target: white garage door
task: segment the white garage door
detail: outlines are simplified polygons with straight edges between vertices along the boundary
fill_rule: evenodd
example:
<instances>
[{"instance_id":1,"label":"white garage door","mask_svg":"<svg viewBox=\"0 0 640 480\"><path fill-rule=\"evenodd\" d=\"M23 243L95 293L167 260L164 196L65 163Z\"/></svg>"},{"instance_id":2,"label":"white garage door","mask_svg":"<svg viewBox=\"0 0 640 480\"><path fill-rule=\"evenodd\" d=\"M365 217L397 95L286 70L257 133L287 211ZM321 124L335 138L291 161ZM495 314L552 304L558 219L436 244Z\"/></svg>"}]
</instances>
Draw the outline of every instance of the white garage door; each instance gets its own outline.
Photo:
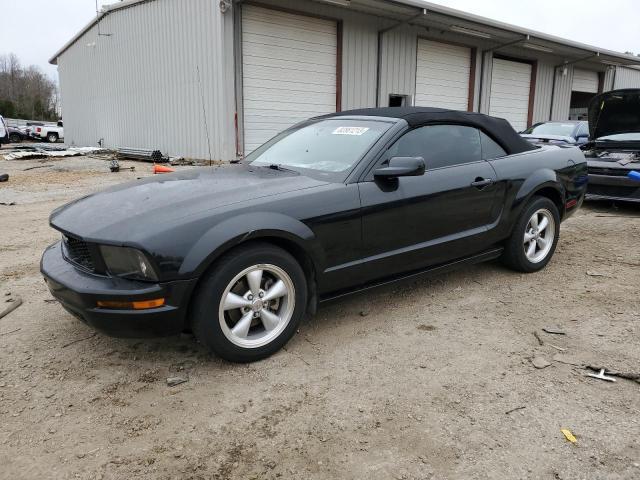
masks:
<instances>
[{"instance_id":1,"label":"white garage door","mask_svg":"<svg viewBox=\"0 0 640 480\"><path fill-rule=\"evenodd\" d=\"M244 137L245 154L249 153L284 129L300 121L313 116L336 112L337 72L337 22L247 5L242 7L242 42Z\"/></svg>"},{"instance_id":2,"label":"white garage door","mask_svg":"<svg viewBox=\"0 0 640 480\"><path fill-rule=\"evenodd\" d=\"M507 119L516 131L521 131L527 128L531 76L532 68L530 64L494 58L493 63L489 115Z\"/></svg>"},{"instance_id":3,"label":"white garage door","mask_svg":"<svg viewBox=\"0 0 640 480\"><path fill-rule=\"evenodd\" d=\"M423 39L418 40L417 60L415 105L453 109L466 111L468 107L469 93L469 81L471 69L471 52L470 48L451 45Z\"/></svg>"},{"instance_id":4,"label":"white garage door","mask_svg":"<svg viewBox=\"0 0 640 480\"><path fill-rule=\"evenodd\" d=\"M574 69L573 78L572 91L594 93L598 93L599 78L597 72L577 69Z\"/></svg>"}]
</instances>

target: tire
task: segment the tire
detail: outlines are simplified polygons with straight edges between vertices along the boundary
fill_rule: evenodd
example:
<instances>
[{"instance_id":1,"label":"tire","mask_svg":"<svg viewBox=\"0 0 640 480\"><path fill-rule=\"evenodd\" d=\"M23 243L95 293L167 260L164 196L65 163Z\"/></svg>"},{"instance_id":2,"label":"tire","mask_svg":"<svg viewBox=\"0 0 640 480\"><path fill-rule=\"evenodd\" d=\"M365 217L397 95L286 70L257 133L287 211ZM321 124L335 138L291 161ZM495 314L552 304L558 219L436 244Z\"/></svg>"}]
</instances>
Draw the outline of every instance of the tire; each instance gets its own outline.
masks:
<instances>
[{"instance_id":1,"label":"tire","mask_svg":"<svg viewBox=\"0 0 640 480\"><path fill-rule=\"evenodd\" d=\"M523 210L509 238L506 243L503 258L504 263L516 271L528 273L539 271L549 263L555 251L559 237L560 218L557 206L547 197L534 196ZM535 228L536 221L538 225L546 223L545 227L541 229ZM533 221L535 213L537 220Z\"/></svg>"},{"instance_id":2,"label":"tire","mask_svg":"<svg viewBox=\"0 0 640 480\"><path fill-rule=\"evenodd\" d=\"M53 132L47 134L47 141L50 143L57 143L59 138L58 134Z\"/></svg>"},{"instance_id":3,"label":"tire","mask_svg":"<svg viewBox=\"0 0 640 480\"><path fill-rule=\"evenodd\" d=\"M12 143L21 143L22 139L21 135L13 134L9 136L9 141Z\"/></svg>"},{"instance_id":4,"label":"tire","mask_svg":"<svg viewBox=\"0 0 640 480\"><path fill-rule=\"evenodd\" d=\"M294 257L284 250L267 243L253 243L238 247L225 254L202 278L191 307L191 325L196 338L220 357L231 362L249 362L266 358L281 349L294 334L306 311L307 297L307 284L304 271ZM222 299L227 299L226 306ZM256 292L260 297L254 298ZM249 282L251 277L253 286Z\"/></svg>"}]
</instances>

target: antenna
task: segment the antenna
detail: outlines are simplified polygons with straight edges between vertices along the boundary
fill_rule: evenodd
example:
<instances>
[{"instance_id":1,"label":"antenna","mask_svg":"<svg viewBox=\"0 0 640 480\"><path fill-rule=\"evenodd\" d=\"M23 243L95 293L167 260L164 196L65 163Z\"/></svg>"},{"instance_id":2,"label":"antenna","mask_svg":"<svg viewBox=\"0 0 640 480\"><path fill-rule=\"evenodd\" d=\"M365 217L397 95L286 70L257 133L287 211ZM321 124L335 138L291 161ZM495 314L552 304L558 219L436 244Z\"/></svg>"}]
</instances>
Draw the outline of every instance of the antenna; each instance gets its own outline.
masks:
<instances>
[{"instance_id":1,"label":"antenna","mask_svg":"<svg viewBox=\"0 0 640 480\"><path fill-rule=\"evenodd\" d=\"M196 65L197 76L201 97L203 113L205 130L207 139L208 146L209 160L209 166L212 166L211 146L207 121L204 94L201 81L199 67L200 66Z\"/></svg>"}]
</instances>

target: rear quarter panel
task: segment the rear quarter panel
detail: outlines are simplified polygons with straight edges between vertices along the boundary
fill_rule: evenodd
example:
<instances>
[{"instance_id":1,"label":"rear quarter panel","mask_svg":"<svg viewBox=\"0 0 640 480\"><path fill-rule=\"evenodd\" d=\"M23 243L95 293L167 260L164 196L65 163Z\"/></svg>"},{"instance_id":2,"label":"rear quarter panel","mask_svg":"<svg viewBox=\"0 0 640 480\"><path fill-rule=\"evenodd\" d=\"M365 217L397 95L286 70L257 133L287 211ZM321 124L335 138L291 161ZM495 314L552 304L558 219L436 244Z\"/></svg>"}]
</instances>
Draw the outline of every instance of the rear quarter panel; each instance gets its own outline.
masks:
<instances>
[{"instance_id":1,"label":"rear quarter panel","mask_svg":"<svg viewBox=\"0 0 640 480\"><path fill-rule=\"evenodd\" d=\"M500 220L496 225L494 233L497 240L507 238L519 216L531 197L544 189L553 189L560 201L559 210L562 219L566 218L569 213L573 213L582 202L586 191L587 179L587 165L583 154L578 148L561 146L544 146L532 151L500 158L490 161L497 175L503 197L503 208ZM569 212L565 208L566 202L576 199L578 205Z\"/></svg>"}]
</instances>

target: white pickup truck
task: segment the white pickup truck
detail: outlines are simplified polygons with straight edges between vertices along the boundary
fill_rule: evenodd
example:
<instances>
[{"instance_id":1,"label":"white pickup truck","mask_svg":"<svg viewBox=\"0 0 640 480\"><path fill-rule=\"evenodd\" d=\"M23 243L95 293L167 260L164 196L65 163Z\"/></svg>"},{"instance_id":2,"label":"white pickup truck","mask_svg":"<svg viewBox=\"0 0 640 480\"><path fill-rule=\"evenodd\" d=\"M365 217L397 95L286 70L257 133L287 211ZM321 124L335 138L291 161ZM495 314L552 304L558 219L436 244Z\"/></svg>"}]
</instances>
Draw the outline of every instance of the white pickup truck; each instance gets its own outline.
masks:
<instances>
[{"instance_id":1,"label":"white pickup truck","mask_svg":"<svg viewBox=\"0 0 640 480\"><path fill-rule=\"evenodd\" d=\"M55 143L59 141L64 139L64 135L63 122L59 121L56 125L47 125L37 126L31 127L31 136L38 139L45 139L51 143Z\"/></svg>"}]
</instances>

